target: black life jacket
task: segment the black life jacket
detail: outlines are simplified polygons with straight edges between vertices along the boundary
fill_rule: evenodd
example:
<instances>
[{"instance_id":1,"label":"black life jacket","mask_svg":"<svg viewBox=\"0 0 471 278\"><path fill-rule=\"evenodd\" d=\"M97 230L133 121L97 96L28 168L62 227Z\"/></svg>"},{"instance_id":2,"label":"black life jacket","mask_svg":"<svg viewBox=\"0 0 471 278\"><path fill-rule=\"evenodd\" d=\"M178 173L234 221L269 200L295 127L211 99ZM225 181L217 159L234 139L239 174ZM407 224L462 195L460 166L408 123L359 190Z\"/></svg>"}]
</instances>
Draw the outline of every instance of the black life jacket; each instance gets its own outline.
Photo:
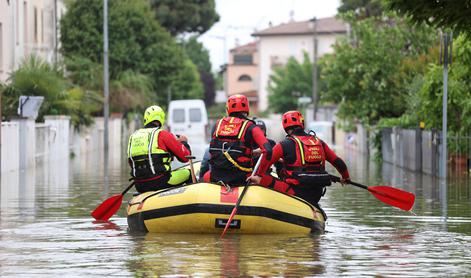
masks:
<instances>
[{"instance_id":1,"label":"black life jacket","mask_svg":"<svg viewBox=\"0 0 471 278\"><path fill-rule=\"evenodd\" d=\"M217 126L212 136L212 139L210 143L210 163L212 167L218 169L233 170L245 172L252 172L252 142L246 142L245 137L247 131L253 124L251 121L235 117L225 117L217 122Z\"/></svg>"}]
</instances>

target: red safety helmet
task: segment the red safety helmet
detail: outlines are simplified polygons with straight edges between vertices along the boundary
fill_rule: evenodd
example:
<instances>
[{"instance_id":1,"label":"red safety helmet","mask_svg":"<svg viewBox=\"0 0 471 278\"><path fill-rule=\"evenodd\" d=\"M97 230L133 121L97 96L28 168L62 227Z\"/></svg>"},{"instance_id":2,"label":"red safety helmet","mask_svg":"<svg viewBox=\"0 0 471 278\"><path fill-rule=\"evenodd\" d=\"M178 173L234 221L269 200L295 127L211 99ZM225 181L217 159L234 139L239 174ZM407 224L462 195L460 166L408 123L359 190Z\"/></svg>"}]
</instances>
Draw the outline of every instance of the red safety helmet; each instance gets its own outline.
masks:
<instances>
[{"instance_id":1,"label":"red safety helmet","mask_svg":"<svg viewBox=\"0 0 471 278\"><path fill-rule=\"evenodd\" d=\"M234 112L245 112L249 115L249 104L248 100L246 96L240 94L236 94L229 97L226 103L226 108L228 116L229 115Z\"/></svg>"},{"instance_id":2,"label":"red safety helmet","mask_svg":"<svg viewBox=\"0 0 471 278\"><path fill-rule=\"evenodd\" d=\"M282 123L283 127L285 130L290 127L297 126L298 126L304 129L304 118L302 114L298 111L289 111L285 113L284 113L282 117Z\"/></svg>"}]
</instances>

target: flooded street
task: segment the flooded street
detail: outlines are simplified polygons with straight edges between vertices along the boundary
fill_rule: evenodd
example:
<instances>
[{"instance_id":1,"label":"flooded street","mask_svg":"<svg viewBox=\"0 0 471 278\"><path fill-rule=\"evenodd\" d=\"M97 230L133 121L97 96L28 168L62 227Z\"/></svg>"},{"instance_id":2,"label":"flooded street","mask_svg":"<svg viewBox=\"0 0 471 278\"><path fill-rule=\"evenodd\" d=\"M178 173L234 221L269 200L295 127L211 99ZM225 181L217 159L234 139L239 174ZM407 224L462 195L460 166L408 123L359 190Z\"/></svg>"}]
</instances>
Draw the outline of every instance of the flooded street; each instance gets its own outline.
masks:
<instances>
[{"instance_id":1,"label":"flooded street","mask_svg":"<svg viewBox=\"0 0 471 278\"><path fill-rule=\"evenodd\" d=\"M417 197L413 213L404 212L382 203L365 190L350 186L343 187L337 184L331 186L321 202L329 217L325 234L308 236L282 235L228 235L221 241L218 235L200 235L158 234L136 235L128 233L124 207L107 223L97 223L88 215L104 199L123 190L128 182L128 169L124 160L114 157L111 162L109 189L103 185L101 159L97 157L76 157L68 163L58 162L26 171L2 174L0 225L0 277L49 277L103 276L142 277L156 276L167 277L195 277L281 276L290 277L309 276L332 277L344 276L403 277L422 277L443 276L460 277L471 276L471 181L468 175L449 179L449 185L440 184L439 180L405 171L388 164L377 165L352 152L339 152L346 159L353 180L367 185L391 185L415 193ZM126 194L125 201L129 199L132 194Z\"/></svg>"}]
</instances>

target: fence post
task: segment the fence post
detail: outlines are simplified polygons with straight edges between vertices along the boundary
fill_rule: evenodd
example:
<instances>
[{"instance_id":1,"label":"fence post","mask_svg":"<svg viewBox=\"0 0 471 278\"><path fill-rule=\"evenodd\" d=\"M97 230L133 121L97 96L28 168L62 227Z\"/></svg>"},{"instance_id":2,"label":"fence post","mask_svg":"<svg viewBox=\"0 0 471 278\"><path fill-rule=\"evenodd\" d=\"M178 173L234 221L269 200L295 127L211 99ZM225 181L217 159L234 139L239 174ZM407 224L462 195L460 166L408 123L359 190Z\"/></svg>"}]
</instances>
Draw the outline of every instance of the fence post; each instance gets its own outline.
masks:
<instances>
[{"instance_id":1,"label":"fence post","mask_svg":"<svg viewBox=\"0 0 471 278\"><path fill-rule=\"evenodd\" d=\"M50 126L50 130L52 134L52 140L51 145L49 151L49 158L52 158L52 160L59 159L68 159L70 151L69 150L69 139L70 117L61 115L59 116L45 116L45 124Z\"/></svg>"},{"instance_id":2,"label":"fence post","mask_svg":"<svg viewBox=\"0 0 471 278\"><path fill-rule=\"evenodd\" d=\"M415 134L416 144L415 143L416 149L415 148L416 153L416 171L421 172L422 172L422 131L418 126L415 130Z\"/></svg>"},{"instance_id":3,"label":"fence post","mask_svg":"<svg viewBox=\"0 0 471 278\"><path fill-rule=\"evenodd\" d=\"M34 167L35 163L35 138L36 140L35 131L35 121L32 119L24 118L19 119L14 119L12 122L18 123L19 133L19 142L18 140L19 146L18 154L19 160L19 169L24 169L30 167Z\"/></svg>"},{"instance_id":4,"label":"fence post","mask_svg":"<svg viewBox=\"0 0 471 278\"><path fill-rule=\"evenodd\" d=\"M1 139L3 143L1 147L2 149L1 154L1 158L2 162L0 172L4 172L17 170L19 167L19 132L18 123L12 122L1 122L2 130Z\"/></svg>"}]
</instances>

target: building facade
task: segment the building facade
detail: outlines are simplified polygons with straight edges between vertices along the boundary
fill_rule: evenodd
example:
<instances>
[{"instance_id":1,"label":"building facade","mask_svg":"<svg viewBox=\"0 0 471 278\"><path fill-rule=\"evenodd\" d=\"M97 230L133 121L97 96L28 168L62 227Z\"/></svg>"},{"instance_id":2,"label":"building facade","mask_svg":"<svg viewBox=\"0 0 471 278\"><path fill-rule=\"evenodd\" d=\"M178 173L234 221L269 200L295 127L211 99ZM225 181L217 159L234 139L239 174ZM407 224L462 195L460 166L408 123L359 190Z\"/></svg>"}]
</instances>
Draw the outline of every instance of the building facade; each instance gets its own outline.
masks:
<instances>
[{"instance_id":1,"label":"building facade","mask_svg":"<svg viewBox=\"0 0 471 278\"><path fill-rule=\"evenodd\" d=\"M315 20L315 25L310 21L291 22L268 28L254 33L253 35L259 39L259 65L258 104L259 110L263 111L268 108L268 92L269 80L274 68L285 65L290 57L294 57L301 62L305 51L313 61L314 45L314 38L317 38L317 58L325 54L332 52L332 46L338 38L347 34L348 27L347 24L332 17Z\"/></svg>"},{"instance_id":2,"label":"building facade","mask_svg":"<svg viewBox=\"0 0 471 278\"><path fill-rule=\"evenodd\" d=\"M255 113L258 106L258 76L259 72L258 67L259 63L258 46L258 42L253 42L237 47L230 50L228 63L226 69L226 89L227 97L236 94L242 94L248 97L252 109L252 113Z\"/></svg>"},{"instance_id":3,"label":"building facade","mask_svg":"<svg viewBox=\"0 0 471 278\"><path fill-rule=\"evenodd\" d=\"M18 68L24 58L33 55L38 56L51 63L57 60L58 38L58 23L61 17L65 12L65 6L62 0L0 0L0 81L5 82L12 71Z\"/></svg>"}]
</instances>

